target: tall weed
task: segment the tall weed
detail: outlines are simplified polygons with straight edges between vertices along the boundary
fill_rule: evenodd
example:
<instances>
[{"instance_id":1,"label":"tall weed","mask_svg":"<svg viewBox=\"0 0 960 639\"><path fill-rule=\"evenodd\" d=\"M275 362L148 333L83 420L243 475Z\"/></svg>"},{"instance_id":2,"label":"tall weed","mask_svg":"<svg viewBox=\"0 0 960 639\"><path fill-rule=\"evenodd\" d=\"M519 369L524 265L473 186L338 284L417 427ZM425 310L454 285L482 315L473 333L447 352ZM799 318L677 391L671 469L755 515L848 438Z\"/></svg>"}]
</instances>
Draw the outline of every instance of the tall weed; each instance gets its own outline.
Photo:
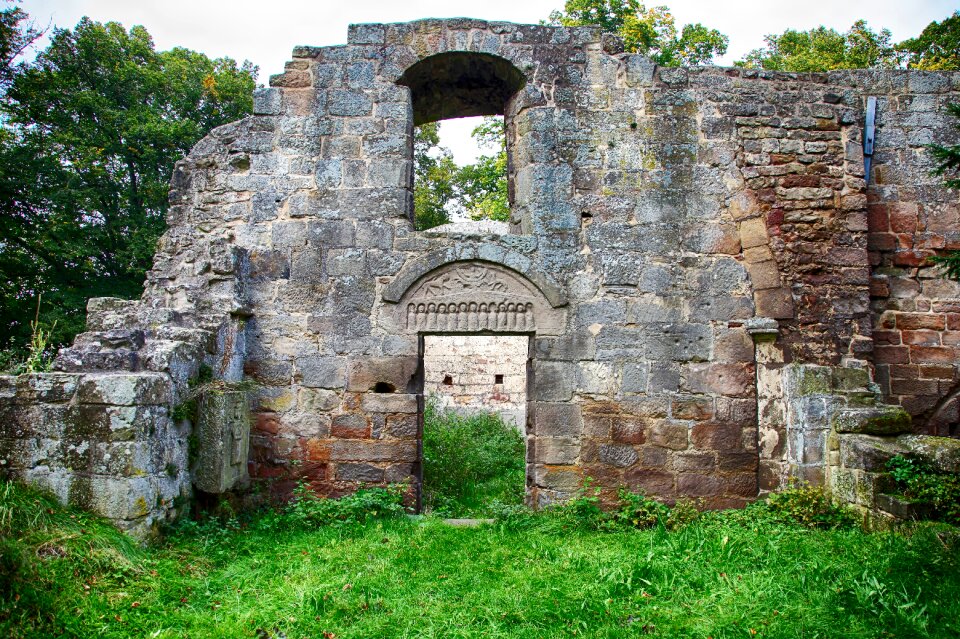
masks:
<instances>
[{"instance_id":1,"label":"tall weed","mask_svg":"<svg viewBox=\"0 0 960 639\"><path fill-rule=\"evenodd\" d=\"M425 511L445 516L481 516L490 514L493 502L506 505L523 503L525 486L525 446L523 438L516 428L503 422L496 414L486 413L464 415L439 409L433 402L428 402L424 412L423 447L423 489Z\"/></svg>"}]
</instances>

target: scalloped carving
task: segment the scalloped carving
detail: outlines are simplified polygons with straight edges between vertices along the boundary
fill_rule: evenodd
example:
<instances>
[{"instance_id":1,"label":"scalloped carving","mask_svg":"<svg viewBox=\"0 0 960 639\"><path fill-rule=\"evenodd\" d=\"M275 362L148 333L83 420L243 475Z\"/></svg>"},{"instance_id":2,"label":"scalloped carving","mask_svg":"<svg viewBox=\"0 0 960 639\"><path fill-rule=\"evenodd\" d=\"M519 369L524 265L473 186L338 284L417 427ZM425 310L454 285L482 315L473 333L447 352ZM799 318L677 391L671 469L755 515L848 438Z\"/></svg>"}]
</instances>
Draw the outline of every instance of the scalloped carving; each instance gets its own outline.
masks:
<instances>
[{"instance_id":1,"label":"scalloped carving","mask_svg":"<svg viewBox=\"0 0 960 639\"><path fill-rule=\"evenodd\" d=\"M398 306L398 323L408 331L467 332L554 332L560 327L560 313L554 310L536 287L517 274L491 264L481 263L457 263L445 266L429 274L409 290Z\"/></svg>"}]
</instances>

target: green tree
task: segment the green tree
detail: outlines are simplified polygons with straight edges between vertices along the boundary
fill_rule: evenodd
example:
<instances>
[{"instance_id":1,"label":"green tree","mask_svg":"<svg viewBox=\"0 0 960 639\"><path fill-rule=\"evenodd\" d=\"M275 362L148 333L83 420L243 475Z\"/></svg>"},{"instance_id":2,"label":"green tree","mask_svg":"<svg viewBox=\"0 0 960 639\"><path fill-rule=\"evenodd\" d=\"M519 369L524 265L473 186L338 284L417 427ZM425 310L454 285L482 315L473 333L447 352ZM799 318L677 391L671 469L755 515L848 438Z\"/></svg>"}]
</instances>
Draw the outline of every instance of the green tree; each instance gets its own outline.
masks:
<instances>
[{"instance_id":1,"label":"green tree","mask_svg":"<svg viewBox=\"0 0 960 639\"><path fill-rule=\"evenodd\" d=\"M168 186L173 166L208 130L251 113L256 70L249 62L239 66L229 58L212 60L202 54L180 48L158 53L147 30L137 25L128 31L118 23L101 24L85 18L72 30L55 28L49 47L15 77L2 103L4 129L0 132L0 324L14 347L27 342L37 296L43 294L42 316L49 327L56 320L55 344L67 343L83 325L85 300L94 296L134 297L140 294L146 270L151 264L156 242L165 227Z\"/></svg>"},{"instance_id":2,"label":"green tree","mask_svg":"<svg viewBox=\"0 0 960 639\"><path fill-rule=\"evenodd\" d=\"M944 145L934 144L929 148L936 163L935 174L945 176L945 183L947 187L960 190L960 144L954 145ZM945 254L931 258L930 261L941 266L949 278L960 280L960 251L952 251ZM956 127L960 130L960 102L947 105L948 112L957 119Z\"/></svg>"},{"instance_id":3,"label":"green tree","mask_svg":"<svg viewBox=\"0 0 960 639\"><path fill-rule=\"evenodd\" d=\"M935 21L930 23L917 38L906 40L897 45L897 49L906 54L908 67L924 70L960 70L960 10L939 23Z\"/></svg>"},{"instance_id":4,"label":"green tree","mask_svg":"<svg viewBox=\"0 0 960 639\"><path fill-rule=\"evenodd\" d=\"M567 26L596 25L606 31L619 34L623 38L626 51L645 54L661 66L679 66L705 64L711 63L714 56L726 54L729 38L714 29L710 29L699 23L684 25L678 34L675 20L668 7L658 6L648 9L637 0L567 0L563 12L555 11L550 15L551 23Z\"/></svg>"},{"instance_id":5,"label":"green tree","mask_svg":"<svg viewBox=\"0 0 960 639\"><path fill-rule=\"evenodd\" d=\"M447 206L455 196L454 180L458 169L448 148L440 147L439 130L440 122L431 122L415 128L414 135L414 222L416 230L424 230L445 224L451 221Z\"/></svg>"},{"instance_id":6,"label":"green tree","mask_svg":"<svg viewBox=\"0 0 960 639\"><path fill-rule=\"evenodd\" d=\"M752 51L734 65L741 67L793 72L819 72L840 69L873 68L892 68L898 66L900 58L891 41L891 32L884 28L878 33L872 30L864 20L859 20L845 34L822 26L806 31L800 31L789 29L778 35L769 35L765 38L766 46Z\"/></svg>"},{"instance_id":7,"label":"green tree","mask_svg":"<svg viewBox=\"0 0 960 639\"><path fill-rule=\"evenodd\" d=\"M44 33L31 24L26 24L27 15L21 8L12 5L19 0L6 0L7 7L0 12L0 95L7 90L16 74L23 66L17 59Z\"/></svg>"},{"instance_id":8,"label":"green tree","mask_svg":"<svg viewBox=\"0 0 960 639\"><path fill-rule=\"evenodd\" d=\"M472 131L472 136L478 143L481 149L493 150L493 154L480 155L476 162L460 168L457 175L458 198L461 206L473 220L487 219L509 222L510 214L508 195L506 141L505 122L502 116L485 117L482 123Z\"/></svg>"}]
</instances>

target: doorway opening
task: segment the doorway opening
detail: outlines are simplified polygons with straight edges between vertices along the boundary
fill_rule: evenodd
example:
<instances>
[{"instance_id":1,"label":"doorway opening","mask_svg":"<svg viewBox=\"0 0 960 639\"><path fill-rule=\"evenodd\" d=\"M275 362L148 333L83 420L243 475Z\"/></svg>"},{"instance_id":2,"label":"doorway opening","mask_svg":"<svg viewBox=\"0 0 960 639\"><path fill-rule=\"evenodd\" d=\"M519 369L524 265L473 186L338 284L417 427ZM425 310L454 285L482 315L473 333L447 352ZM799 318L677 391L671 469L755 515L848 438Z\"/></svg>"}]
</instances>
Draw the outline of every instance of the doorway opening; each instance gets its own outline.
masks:
<instances>
[{"instance_id":1,"label":"doorway opening","mask_svg":"<svg viewBox=\"0 0 960 639\"><path fill-rule=\"evenodd\" d=\"M424 391L422 474L423 510L448 517L490 517L495 503L520 505L524 503L528 477L526 457L528 381L529 377L530 335L462 335L427 335L423 337L422 364Z\"/></svg>"}]
</instances>

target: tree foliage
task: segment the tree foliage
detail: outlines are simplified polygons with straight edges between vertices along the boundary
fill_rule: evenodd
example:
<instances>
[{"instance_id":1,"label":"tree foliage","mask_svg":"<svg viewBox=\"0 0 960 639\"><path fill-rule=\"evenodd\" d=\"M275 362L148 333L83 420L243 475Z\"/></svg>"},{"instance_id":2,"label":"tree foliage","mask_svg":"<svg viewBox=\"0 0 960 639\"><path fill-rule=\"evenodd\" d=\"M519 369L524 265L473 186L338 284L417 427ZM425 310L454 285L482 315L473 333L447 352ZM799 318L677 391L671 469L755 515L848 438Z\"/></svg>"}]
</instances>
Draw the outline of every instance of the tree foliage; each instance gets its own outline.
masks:
<instances>
[{"instance_id":1,"label":"tree foliage","mask_svg":"<svg viewBox=\"0 0 960 639\"><path fill-rule=\"evenodd\" d=\"M714 56L723 55L727 51L728 38L717 30L708 28L699 23L684 25L678 33L674 18L667 6L658 6L648 9L637 0L567 0L563 12L555 11L550 15L550 23L568 26L595 25L609 32L618 34L623 38L626 51L645 54L660 65L669 67L711 63Z\"/></svg>"},{"instance_id":2,"label":"tree foliage","mask_svg":"<svg viewBox=\"0 0 960 639\"><path fill-rule=\"evenodd\" d=\"M461 167L456 164L450 151L440 145L439 122L429 123L416 128L414 139L414 183L415 227L420 231L451 222L452 215L475 219L509 220L509 208L507 186L507 163L504 121L501 116L486 117L481 124L473 130L472 135L481 147L494 152L479 156L475 162Z\"/></svg>"},{"instance_id":3,"label":"tree foliage","mask_svg":"<svg viewBox=\"0 0 960 639\"><path fill-rule=\"evenodd\" d=\"M780 34L765 36L766 46L752 51L735 64L741 67L793 72L819 72L840 69L871 68L893 68L899 64L899 56L891 40L891 33L887 28L875 33L864 20L857 20L845 34L822 26L805 31L800 31L789 29Z\"/></svg>"},{"instance_id":4,"label":"tree foliage","mask_svg":"<svg viewBox=\"0 0 960 639\"><path fill-rule=\"evenodd\" d=\"M423 230L449 223L451 218L448 207L455 194L454 180L458 168L449 149L440 146L439 131L440 122L432 122L417 127L414 136L414 219L416 230Z\"/></svg>"},{"instance_id":5,"label":"tree foliage","mask_svg":"<svg viewBox=\"0 0 960 639\"><path fill-rule=\"evenodd\" d=\"M907 56L908 67L924 70L960 70L960 11L940 22L931 22L918 37L901 42L897 47L901 51Z\"/></svg>"},{"instance_id":6,"label":"tree foliage","mask_svg":"<svg viewBox=\"0 0 960 639\"><path fill-rule=\"evenodd\" d=\"M174 165L208 130L251 113L256 70L249 62L239 66L230 58L213 59L181 47L158 53L147 30L137 25L128 31L119 23L98 23L85 18L73 29L55 29L49 46L14 78L2 105L4 125L0 135L0 322L13 344L23 344L29 335L29 321L38 295L43 294L44 308L41 313L49 325L57 321L54 343L68 342L83 325L85 300L95 296L139 296L146 269L150 267L157 239L164 229L168 184Z\"/></svg>"},{"instance_id":7,"label":"tree foliage","mask_svg":"<svg viewBox=\"0 0 960 639\"><path fill-rule=\"evenodd\" d=\"M28 16L21 8L12 5L19 0L6 0L7 7L0 12L0 94L4 93L9 87L18 71L22 69L23 65L19 58L42 34L32 23L26 24Z\"/></svg>"}]
</instances>

